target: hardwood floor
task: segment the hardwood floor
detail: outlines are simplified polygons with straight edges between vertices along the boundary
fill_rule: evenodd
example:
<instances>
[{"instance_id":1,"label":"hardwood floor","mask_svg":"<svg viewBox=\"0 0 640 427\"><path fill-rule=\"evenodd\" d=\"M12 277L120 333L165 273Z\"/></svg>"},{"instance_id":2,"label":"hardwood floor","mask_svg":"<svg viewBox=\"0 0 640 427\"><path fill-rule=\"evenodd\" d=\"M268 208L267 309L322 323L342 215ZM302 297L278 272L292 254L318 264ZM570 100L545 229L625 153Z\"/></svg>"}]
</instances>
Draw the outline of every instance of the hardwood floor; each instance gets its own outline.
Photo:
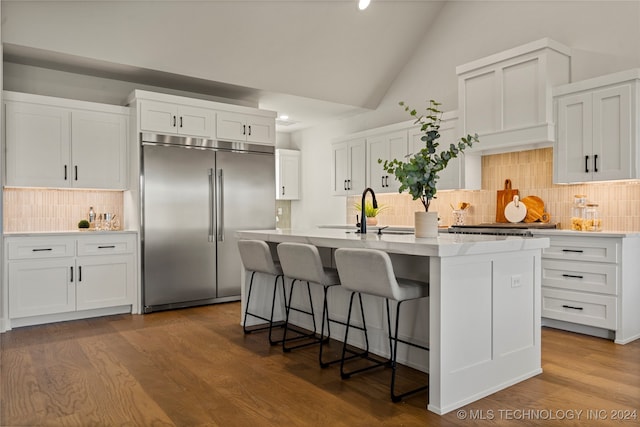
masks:
<instances>
[{"instance_id":1,"label":"hardwood floor","mask_svg":"<svg viewBox=\"0 0 640 427\"><path fill-rule=\"evenodd\" d=\"M378 371L341 381L338 365L321 370L317 363L317 346L282 354L280 347L269 347L265 333L243 335L239 320L239 302L138 316L123 315L16 329L1 335L0 372L0 425L5 426L121 426L395 426L554 425L640 425L640 340L622 347L606 340L543 328L543 374L506 389L444 416L438 416L426 410L427 392L421 393L394 405L388 397L389 371ZM425 381L425 375L404 367L402 385L418 380ZM628 417L628 421L611 420L616 416ZM340 346L333 342L332 349L337 351Z\"/></svg>"}]
</instances>

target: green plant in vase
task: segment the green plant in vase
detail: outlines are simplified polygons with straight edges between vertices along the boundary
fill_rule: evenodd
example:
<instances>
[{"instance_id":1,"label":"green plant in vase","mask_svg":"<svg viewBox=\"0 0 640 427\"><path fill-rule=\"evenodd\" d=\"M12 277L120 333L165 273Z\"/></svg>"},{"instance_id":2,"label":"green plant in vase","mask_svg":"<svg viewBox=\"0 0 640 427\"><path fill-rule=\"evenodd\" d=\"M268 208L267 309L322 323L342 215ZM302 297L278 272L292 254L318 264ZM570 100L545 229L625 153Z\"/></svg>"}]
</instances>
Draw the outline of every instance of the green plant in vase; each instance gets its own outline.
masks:
<instances>
[{"instance_id":1,"label":"green plant in vase","mask_svg":"<svg viewBox=\"0 0 640 427\"><path fill-rule=\"evenodd\" d=\"M398 103L415 119L415 124L420 124L420 130L423 134L420 139L424 142L424 147L419 151L409 155L404 159L378 160L379 163L383 163L383 168L386 172L394 175L400 184L399 193L407 191L414 200L420 200L424 208L424 213L429 213L429 207L431 202L436 196L439 173L446 168L450 160L457 157L474 144L479 142L478 134L468 135L459 139L456 143L450 143L447 148L440 150L439 132L442 114L439 108L442 104L431 99L425 113L419 115L416 110L411 108L403 102ZM437 212L432 215L420 215L416 214L416 237L437 237ZM420 233L417 227L427 220L431 229ZM435 230L432 228L435 223Z\"/></svg>"},{"instance_id":2,"label":"green plant in vase","mask_svg":"<svg viewBox=\"0 0 640 427\"><path fill-rule=\"evenodd\" d=\"M367 225L377 225L377 220L376 218L379 213L389 208L389 206L380 204L379 203L377 208L373 208L373 203L368 200L365 203L365 209L364 209ZM358 214L362 211L360 203L354 203L354 208Z\"/></svg>"}]
</instances>

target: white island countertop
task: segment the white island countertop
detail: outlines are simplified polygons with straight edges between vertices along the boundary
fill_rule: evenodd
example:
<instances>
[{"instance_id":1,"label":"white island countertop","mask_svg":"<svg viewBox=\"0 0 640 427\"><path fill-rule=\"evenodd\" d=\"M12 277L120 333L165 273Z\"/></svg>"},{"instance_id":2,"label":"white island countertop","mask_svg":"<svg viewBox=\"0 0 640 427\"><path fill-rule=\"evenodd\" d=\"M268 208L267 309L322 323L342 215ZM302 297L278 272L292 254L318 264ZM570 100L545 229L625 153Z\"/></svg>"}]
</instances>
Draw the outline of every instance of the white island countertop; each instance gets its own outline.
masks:
<instances>
[{"instance_id":1,"label":"white island countertop","mask_svg":"<svg viewBox=\"0 0 640 427\"><path fill-rule=\"evenodd\" d=\"M541 237L533 238L529 237L457 234L442 233L436 238L417 238L411 234L384 234L367 233L366 236L350 231L322 228L315 229L289 229L255 230L237 231L238 237L246 239L256 239L274 242L291 242L306 243L321 247L330 247L337 248L341 247L378 249L387 252L409 255L447 257L505 252L512 252L522 250L547 248L550 244L549 237Z\"/></svg>"}]
</instances>

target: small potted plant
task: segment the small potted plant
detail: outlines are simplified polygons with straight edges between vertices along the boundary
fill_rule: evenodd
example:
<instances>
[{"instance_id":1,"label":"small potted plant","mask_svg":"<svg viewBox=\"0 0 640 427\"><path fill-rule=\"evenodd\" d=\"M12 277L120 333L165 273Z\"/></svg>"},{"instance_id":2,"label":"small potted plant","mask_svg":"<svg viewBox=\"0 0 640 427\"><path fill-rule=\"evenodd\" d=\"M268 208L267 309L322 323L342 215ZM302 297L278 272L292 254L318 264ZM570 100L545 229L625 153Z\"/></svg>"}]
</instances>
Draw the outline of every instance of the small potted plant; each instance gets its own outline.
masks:
<instances>
[{"instance_id":1,"label":"small potted plant","mask_svg":"<svg viewBox=\"0 0 640 427\"><path fill-rule=\"evenodd\" d=\"M388 209L387 205L378 204L378 208L374 208L371 201L367 200L365 203L365 209L364 209L366 220L366 224L373 226L377 225L377 220L376 216L382 211ZM361 212L361 203L355 203L354 206L355 210L359 213Z\"/></svg>"},{"instance_id":2,"label":"small potted plant","mask_svg":"<svg viewBox=\"0 0 640 427\"><path fill-rule=\"evenodd\" d=\"M84 219L82 220L80 220L78 224L78 229L81 231L87 231L90 227L90 222Z\"/></svg>"},{"instance_id":3,"label":"small potted plant","mask_svg":"<svg viewBox=\"0 0 640 427\"><path fill-rule=\"evenodd\" d=\"M430 99L425 115L418 115L416 110L412 109L403 102L398 103L415 119L415 124L420 124L423 135L421 139L425 144L424 148L402 160L394 159L390 161L384 161L383 167L386 172L393 174L400 183L399 192L408 191L414 200L420 200L424 207L424 211L416 212L415 217L415 237L437 237L438 217L437 212L429 212L429 206L437 191L436 186L439 177L438 173L445 169L451 159L455 158L474 143L479 143L478 135L468 135L460 139L457 144L451 143L448 148L438 151L440 135L439 131L442 113L439 109L440 103ZM382 163L381 158L377 162Z\"/></svg>"}]
</instances>

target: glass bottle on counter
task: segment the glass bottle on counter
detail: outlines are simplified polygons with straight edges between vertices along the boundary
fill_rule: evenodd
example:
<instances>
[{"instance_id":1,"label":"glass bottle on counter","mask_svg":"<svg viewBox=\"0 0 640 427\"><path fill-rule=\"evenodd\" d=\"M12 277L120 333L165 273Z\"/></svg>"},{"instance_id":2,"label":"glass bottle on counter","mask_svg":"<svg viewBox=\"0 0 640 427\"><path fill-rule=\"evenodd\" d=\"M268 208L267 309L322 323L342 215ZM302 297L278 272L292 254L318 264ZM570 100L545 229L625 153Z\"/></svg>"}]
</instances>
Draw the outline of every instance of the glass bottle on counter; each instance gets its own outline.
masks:
<instances>
[{"instance_id":1,"label":"glass bottle on counter","mask_svg":"<svg viewBox=\"0 0 640 427\"><path fill-rule=\"evenodd\" d=\"M572 208L571 223L571 230L578 231L584 231L585 229L584 223L586 207L586 195L574 195L574 203Z\"/></svg>"},{"instance_id":2,"label":"glass bottle on counter","mask_svg":"<svg viewBox=\"0 0 640 427\"><path fill-rule=\"evenodd\" d=\"M587 204L585 209L584 228L587 231L602 231L602 222L599 213L598 204Z\"/></svg>"},{"instance_id":3,"label":"glass bottle on counter","mask_svg":"<svg viewBox=\"0 0 640 427\"><path fill-rule=\"evenodd\" d=\"M95 218L95 213L92 206L90 206L88 217L90 225L90 228L95 228L95 222L96 216Z\"/></svg>"}]
</instances>

